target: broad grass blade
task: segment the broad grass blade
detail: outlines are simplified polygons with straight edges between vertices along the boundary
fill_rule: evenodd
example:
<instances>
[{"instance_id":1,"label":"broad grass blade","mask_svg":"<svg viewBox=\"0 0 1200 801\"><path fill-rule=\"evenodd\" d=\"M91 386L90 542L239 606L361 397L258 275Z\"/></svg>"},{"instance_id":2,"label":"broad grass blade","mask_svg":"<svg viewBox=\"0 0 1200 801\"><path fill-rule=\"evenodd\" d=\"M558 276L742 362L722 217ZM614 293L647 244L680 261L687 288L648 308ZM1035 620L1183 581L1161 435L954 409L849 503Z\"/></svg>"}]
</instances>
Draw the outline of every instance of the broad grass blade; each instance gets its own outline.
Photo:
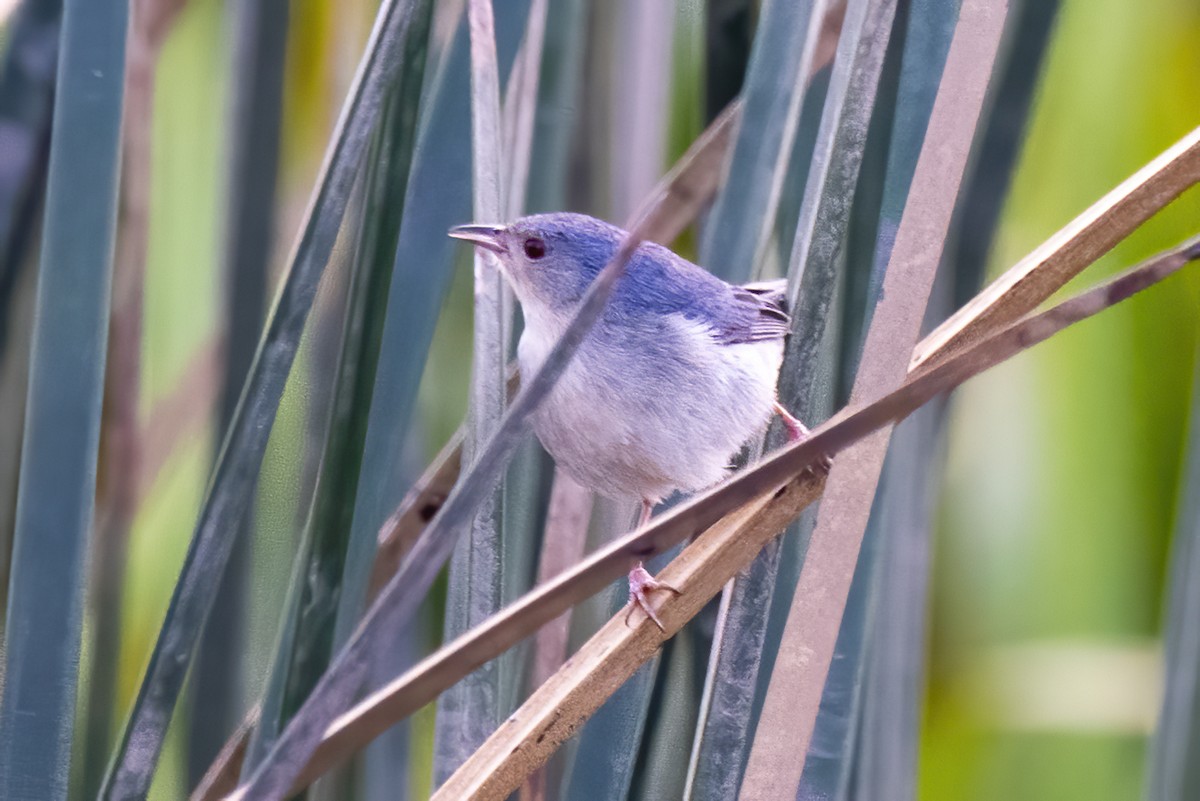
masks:
<instances>
[{"instance_id":1,"label":"broad grass blade","mask_svg":"<svg viewBox=\"0 0 1200 801\"><path fill-rule=\"evenodd\" d=\"M13 561L5 635L4 687L0 699L0 797L62 799L67 795L74 728L88 541L92 524L118 199L120 144L128 5L124 0L71 0L64 8L41 255L15 529Z\"/></svg>"},{"instance_id":2,"label":"broad grass blade","mask_svg":"<svg viewBox=\"0 0 1200 801\"><path fill-rule=\"evenodd\" d=\"M1170 559L1170 574L1163 639L1165 671L1163 699L1156 729L1150 742L1145 781L1145 796L1148 801L1185 801L1200 792L1200 765L1195 757L1200 744L1200 615L1196 614L1200 607L1200 392L1200 368L1199 364L1195 377L1183 482L1179 488L1178 515Z\"/></svg>"},{"instance_id":3,"label":"broad grass blade","mask_svg":"<svg viewBox=\"0 0 1200 801\"><path fill-rule=\"evenodd\" d=\"M511 304L496 256L485 248L474 248L474 311L472 369L463 459L471 465L487 440L495 434L505 410L506 375L511 327ZM505 190L502 180L501 154L504 148L494 16L491 0L468 0L466 11L469 34L473 220L485 223L505 222ZM502 483L482 503L472 521L468 536L460 540L450 559L444 634L450 638L478 624L501 606L505 541ZM503 680L499 661L478 670L439 697L435 738L434 785L439 785L501 720L500 700Z\"/></svg>"}]
</instances>

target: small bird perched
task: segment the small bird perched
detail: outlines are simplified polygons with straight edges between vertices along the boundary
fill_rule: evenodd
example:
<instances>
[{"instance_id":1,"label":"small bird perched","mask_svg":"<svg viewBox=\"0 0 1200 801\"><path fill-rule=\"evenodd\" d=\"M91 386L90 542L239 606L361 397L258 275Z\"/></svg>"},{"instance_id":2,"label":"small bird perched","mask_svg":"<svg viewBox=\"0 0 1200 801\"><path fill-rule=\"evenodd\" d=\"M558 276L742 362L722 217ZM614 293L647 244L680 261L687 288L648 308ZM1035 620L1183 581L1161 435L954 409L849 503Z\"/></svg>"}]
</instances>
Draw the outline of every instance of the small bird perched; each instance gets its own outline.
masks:
<instances>
[{"instance_id":1,"label":"small bird perched","mask_svg":"<svg viewBox=\"0 0 1200 801\"><path fill-rule=\"evenodd\" d=\"M731 461L746 442L764 433L773 413L779 413L793 440L805 437L809 431L777 402L776 385L789 325L783 280L736 287L659 245L647 242L636 248L603 313L548 396L533 415L533 429L556 463L583 486L612 499L638 499L643 505L639 525L645 525L654 506L676 490L691 492L712 486L729 473ZM523 375L536 373L570 322L591 282L614 256L625 231L583 214L555 213L524 217L509 225L461 225L449 234L494 252L523 310L525 325L518 347L518 364ZM631 599L662 629L648 596L653 590L676 590L652 577L639 562L629 574Z\"/></svg>"}]
</instances>

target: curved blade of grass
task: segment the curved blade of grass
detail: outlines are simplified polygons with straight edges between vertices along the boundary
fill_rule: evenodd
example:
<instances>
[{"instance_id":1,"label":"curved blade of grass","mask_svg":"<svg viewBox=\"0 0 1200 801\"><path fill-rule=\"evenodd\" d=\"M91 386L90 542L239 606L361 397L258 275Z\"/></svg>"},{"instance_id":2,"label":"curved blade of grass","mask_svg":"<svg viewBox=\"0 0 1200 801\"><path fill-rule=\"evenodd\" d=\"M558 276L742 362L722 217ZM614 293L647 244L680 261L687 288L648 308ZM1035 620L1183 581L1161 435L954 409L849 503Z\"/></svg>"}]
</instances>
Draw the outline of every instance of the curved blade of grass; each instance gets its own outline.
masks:
<instances>
[{"instance_id":1,"label":"curved blade of grass","mask_svg":"<svg viewBox=\"0 0 1200 801\"><path fill-rule=\"evenodd\" d=\"M894 0L851 0L848 6L824 108L792 251L788 282L794 321L780 382L780 397L787 406L810 421L819 403L813 392L825 323L838 281L839 259L846 236L883 64L891 34L896 7ZM766 627L769 619L766 613L780 562L777 545L764 551L748 573L734 580L712 657L717 663L710 673L701 714L704 726L692 748L690 798L727 798L735 793L746 758Z\"/></svg>"},{"instance_id":2,"label":"curved blade of grass","mask_svg":"<svg viewBox=\"0 0 1200 801\"><path fill-rule=\"evenodd\" d=\"M55 78L62 14L62 0L28 0L20 4L9 27L0 80L0 120L6 133L2 167L5 178L0 184L0 322L11 320L9 313L28 244L28 233L34 228L33 217L41 197L51 123ZM0 325L0 354L5 352L9 332L7 325Z\"/></svg>"},{"instance_id":3,"label":"curved blade of grass","mask_svg":"<svg viewBox=\"0 0 1200 801\"><path fill-rule=\"evenodd\" d=\"M418 702L418 696L467 667L469 661L515 640L568 605L601 588L605 578L617 574L628 561L661 550L674 541L703 532L660 576L682 592L658 611L666 632L642 616L631 626L622 614L615 617L553 678L540 688L434 796L437 801L502 798L576 730L582 721L691 618L771 538L822 492L826 479L808 467L895 423L929 400L1010 357L1172 275L1189 262L1200 259L1200 240L1194 240L1041 313L1029 315L929 368L919 370L895 390L872 402L847 409L817 428L810 439L786 446L716 489L596 553L576 569L532 593L485 626L444 649L340 719L329 733L330 743L378 711L378 696L389 694L397 709Z\"/></svg>"},{"instance_id":4,"label":"curved blade of grass","mask_svg":"<svg viewBox=\"0 0 1200 801\"><path fill-rule=\"evenodd\" d=\"M502 108L504 132L504 213L509 221L522 215L527 210L536 119L547 112L539 89L543 72L560 68L545 56L550 9L547 0L531 0L517 55L507 81ZM530 438L515 454L504 479L502 501L504 544L501 553L500 607L526 592L536 582L536 568L553 478L553 461L535 438ZM509 652L499 661L500 691L497 703L501 718L514 710L526 693L525 683L532 665L532 650L527 648ZM515 297L510 287L505 282L504 302L510 329L508 355L515 354L519 319ZM566 184L569 179L567 162L555 164L538 158L538 171L548 173L556 170L559 183ZM555 127L544 130L545 138L569 138L572 129L562 121ZM555 36L571 35L560 23ZM384 680L392 679L399 671L393 671Z\"/></svg>"},{"instance_id":5,"label":"curved blade of grass","mask_svg":"<svg viewBox=\"0 0 1200 801\"><path fill-rule=\"evenodd\" d=\"M101 797L122 798L145 795L154 771L162 742L198 638L213 601L240 520L248 506L269 433L316 289L331 251L369 135L379 115L386 85L396 72L413 2L386 0L339 122L289 270L271 313L240 402L218 460L178 584Z\"/></svg>"},{"instance_id":6,"label":"curved blade of grass","mask_svg":"<svg viewBox=\"0 0 1200 801\"><path fill-rule=\"evenodd\" d=\"M320 472L304 529L289 593L285 627L264 696L260 721L249 748L247 765L257 764L295 709L299 707L326 668L334 646L334 631L363 456L396 251L416 137L418 108L425 69L432 4L427 0L417 0L405 42L400 75L389 91L383 115L373 137L364 178L364 198L358 230L347 309ZM442 295L432 286L413 294L414 301L438 305ZM441 280L436 270L425 270L431 285Z\"/></svg>"},{"instance_id":7,"label":"curved blade of grass","mask_svg":"<svg viewBox=\"0 0 1200 801\"><path fill-rule=\"evenodd\" d=\"M0 705L0 797L66 798L74 727L87 547L93 512L119 183L120 141L128 6L124 0L71 0L64 8L40 266L19 485L12 575L7 612L4 684Z\"/></svg>"},{"instance_id":8,"label":"curved blade of grass","mask_svg":"<svg viewBox=\"0 0 1200 801\"><path fill-rule=\"evenodd\" d=\"M741 786L741 797L752 799L796 797L804 764L793 757L809 748L850 585L892 428L888 425L842 455L831 468L827 494L805 556ZM873 314L851 398L874 395L904 381L904 359L916 343L938 263L928 258L944 244L1002 32L1006 6L968 0L963 4L913 180L910 195L885 275L880 302Z\"/></svg>"},{"instance_id":9,"label":"curved blade of grass","mask_svg":"<svg viewBox=\"0 0 1200 801\"><path fill-rule=\"evenodd\" d=\"M742 93L744 109L729 167L727 182L719 193L706 226L700 250L702 263L718 276L735 283L748 280L762 258L772 229L793 142L799 123L799 110L814 69L814 57L828 0L767 0L762 7Z\"/></svg>"},{"instance_id":10,"label":"curved blade of grass","mask_svg":"<svg viewBox=\"0 0 1200 801\"><path fill-rule=\"evenodd\" d=\"M1200 367L1198 363L1194 384L1184 476L1179 491L1180 510L1170 556L1170 575L1164 636L1164 692L1156 730L1150 742L1146 772L1145 797L1150 801L1185 801L1200 792L1200 765L1195 758L1200 742L1200 619L1196 612L1200 607Z\"/></svg>"},{"instance_id":11,"label":"curved blade of grass","mask_svg":"<svg viewBox=\"0 0 1200 801\"><path fill-rule=\"evenodd\" d=\"M289 24L287 0L236 3L227 8L231 42L231 94L228 139L227 208L224 220L222 264L224 301L223 374L219 382L218 431L224 432L233 418L261 334L268 290L268 274L273 243L286 51ZM242 622L247 606L253 528L245 518L236 524L246 529L239 533L198 653L190 683L188 750L189 785L196 783L242 710L240 692L230 676L237 675L245 643Z\"/></svg>"}]
</instances>

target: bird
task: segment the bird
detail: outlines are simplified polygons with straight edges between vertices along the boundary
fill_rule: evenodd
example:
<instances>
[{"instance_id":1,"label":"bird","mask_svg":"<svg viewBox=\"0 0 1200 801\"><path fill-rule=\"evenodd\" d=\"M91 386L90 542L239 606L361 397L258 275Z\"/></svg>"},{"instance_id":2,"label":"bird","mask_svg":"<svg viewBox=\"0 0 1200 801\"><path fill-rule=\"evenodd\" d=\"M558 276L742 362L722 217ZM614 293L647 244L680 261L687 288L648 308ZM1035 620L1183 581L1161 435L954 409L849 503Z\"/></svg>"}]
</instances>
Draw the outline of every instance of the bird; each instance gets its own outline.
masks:
<instances>
[{"instance_id":1,"label":"bird","mask_svg":"<svg viewBox=\"0 0 1200 801\"><path fill-rule=\"evenodd\" d=\"M810 431L779 402L776 387L790 325L784 280L732 285L659 244L644 241L634 251L603 312L549 394L531 415L534 432L555 463L578 483L604 497L641 502L640 528L650 520L654 507L676 491L688 493L708 489L729 475L733 459L749 441L764 434L774 414L780 417L792 441L806 438ZM519 372L530 376L539 369L573 317L589 285L614 256L626 233L623 229L582 213L559 212L526 216L506 225L472 224L453 227L448 235L492 252L521 307L524 325L517 349ZM650 598L655 591L679 592L651 575L639 561L629 573L630 612L639 607L661 630L665 630Z\"/></svg>"}]
</instances>

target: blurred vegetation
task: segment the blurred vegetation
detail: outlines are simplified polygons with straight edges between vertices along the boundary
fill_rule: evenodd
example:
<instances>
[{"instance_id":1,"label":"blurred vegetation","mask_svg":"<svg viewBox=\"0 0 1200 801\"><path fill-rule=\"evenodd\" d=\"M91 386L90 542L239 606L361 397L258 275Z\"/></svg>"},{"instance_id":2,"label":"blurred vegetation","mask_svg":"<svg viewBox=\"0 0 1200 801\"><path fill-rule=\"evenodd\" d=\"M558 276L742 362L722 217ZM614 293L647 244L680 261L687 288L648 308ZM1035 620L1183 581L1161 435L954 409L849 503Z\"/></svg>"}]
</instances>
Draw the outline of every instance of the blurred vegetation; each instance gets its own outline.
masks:
<instances>
[{"instance_id":1,"label":"blurred vegetation","mask_svg":"<svg viewBox=\"0 0 1200 801\"><path fill-rule=\"evenodd\" d=\"M1200 277L1193 274L1086 324L968 384L951 401L935 543L927 687L918 774L920 799L1131 799L1142 793L1148 743L1160 705L1161 655L1170 541L1186 487L1181 484L1200 329ZM1200 6L1192 0L1063 0L987 269L996 276L1200 121ZM150 227L146 268L140 409L147 428L172 397L211 397L209 361L221 338L221 256L229 98L228 2L189 0L169 36L158 68L154 109ZM270 666L294 555L315 474L313 443L329 409L320 389L333 375L320 338L339 325L339 272L327 273L274 428L259 482L242 641L247 644L235 692L244 709L260 696ZM165 428L170 454L141 479L144 492L132 527L124 591L115 726L133 701L197 517L219 439L211 409L203 408ZM293 0L290 9L272 282L284 266L376 7L370 0ZM416 429L406 453L396 455L414 477L464 419L470 373L472 273L461 253L421 379ZM647 186L679 156L717 109L705 108L705 92L719 81L704 72L705 3L678 0L668 56L656 77L669 81L658 172L630 180ZM1072 286L1086 285L1197 232L1200 190L1193 189L1124 242ZM185 798L189 720L184 710L176 715L151 798ZM580 165L588 136L577 131L567 195L577 209L616 218L624 200L578 189L604 180ZM434 727L424 712L411 737L413 799L426 793ZM447 51L459 4L436 3L431 59ZM617 37L601 65L589 50L590 81L614 81L625 41ZM442 611L436 598L417 637L423 647L437 641ZM582 3L593 21L611 21L621 3ZM590 95L557 112L591 125ZM695 256L695 229L680 238L680 251ZM664 663L678 676L689 671L678 657Z\"/></svg>"}]
</instances>

